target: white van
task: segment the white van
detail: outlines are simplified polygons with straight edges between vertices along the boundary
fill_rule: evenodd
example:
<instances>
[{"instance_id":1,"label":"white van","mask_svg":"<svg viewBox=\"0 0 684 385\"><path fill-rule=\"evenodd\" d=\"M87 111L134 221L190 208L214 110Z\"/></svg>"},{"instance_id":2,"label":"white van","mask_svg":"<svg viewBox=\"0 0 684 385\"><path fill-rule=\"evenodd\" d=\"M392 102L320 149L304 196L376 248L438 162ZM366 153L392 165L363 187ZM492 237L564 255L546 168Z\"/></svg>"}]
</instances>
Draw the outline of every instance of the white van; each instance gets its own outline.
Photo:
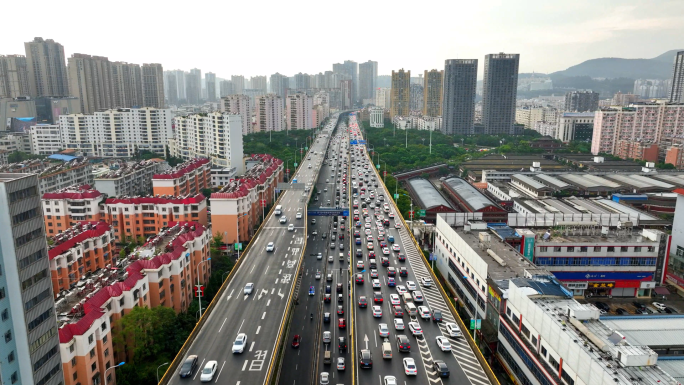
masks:
<instances>
[{"instance_id":1,"label":"white van","mask_svg":"<svg viewBox=\"0 0 684 385\"><path fill-rule=\"evenodd\" d=\"M405 304L405 310L407 314L411 317L417 316L417 310L416 306L412 303L411 304L410 302Z\"/></svg>"},{"instance_id":2,"label":"white van","mask_svg":"<svg viewBox=\"0 0 684 385\"><path fill-rule=\"evenodd\" d=\"M383 359L391 359L392 357L392 350L391 345L388 338L385 338L385 339L382 345L382 353Z\"/></svg>"},{"instance_id":3,"label":"white van","mask_svg":"<svg viewBox=\"0 0 684 385\"><path fill-rule=\"evenodd\" d=\"M282 205L277 205L275 208L274 213L277 217L278 216L282 214Z\"/></svg>"},{"instance_id":4,"label":"white van","mask_svg":"<svg viewBox=\"0 0 684 385\"><path fill-rule=\"evenodd\" d=\"M414 302L411 294L407 292L402 294L403 299L406 304Z\"/></svg>"}]
</instances>

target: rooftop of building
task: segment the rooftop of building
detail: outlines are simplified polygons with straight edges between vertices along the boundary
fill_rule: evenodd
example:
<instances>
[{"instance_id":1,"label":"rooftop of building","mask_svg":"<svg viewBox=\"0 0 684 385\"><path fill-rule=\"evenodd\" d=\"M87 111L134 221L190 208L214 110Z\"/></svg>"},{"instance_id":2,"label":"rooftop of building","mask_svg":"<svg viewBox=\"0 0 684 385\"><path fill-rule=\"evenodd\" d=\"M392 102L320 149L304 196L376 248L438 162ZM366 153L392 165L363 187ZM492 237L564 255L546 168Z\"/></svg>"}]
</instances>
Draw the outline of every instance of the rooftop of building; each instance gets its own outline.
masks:
<instances>
[{"instance_id":1,"label":"rooftop of building","mask_svg":"<svg viewBox=\"0 0 684 385\"><path fill-rule=\"evenodd\" d=\"M9 182L30 176L30 174L10 173L0 172L0 182L5 183L5 182Z\"/></svg>"},{"instance_id":2,"label":"rooftop of building","mask_svg":"<svg viewBox=\"0 0 684 385\"><path fill-rule=\"evenodd\" d=\"M76 158L76 159L64 162L65 161L49 161L41 159L34 159L21 162L0 165L0 173L34 173L39 174L39 178L43 178L60 172L67 171L71 169L84 167L89 164L89 160L86 158Z\"/></svg>"},{"instance_id":3,"label":"rooftop of building","mask_svg":"<svg viewBox=\"0 0 684 385\"><path fill-rule=\"evenodd\" d=\"M407 180L414 193L414 198L416 198L419 206L427 210L435 207L444 206L453 209L452 205L444 198L429 180L422 178L414 178Z\"/></svg>"},{"instance_id":4,"label":"rooftop of building","mask_svg":"<svg viewBox=\"0 0 684 385\"><path fill-rule=\"evenodd\" d=\"M626 337L627 341L633 344L649 346L654 349L676 346L684 346L684 315L659 315L619 316L602 316L600 320L610 328L618 331Z\"/></svg>"},{"instance_id":5,"label":"rooftop of building","mask_svg":"<svg viewBox=\"0 0 684 385\"><path fill-rule=\"evenodd\" d=\"M614 229L608 229L607 233L602 233L602 227L596 222L590 221L576 222L559 222L554 229L538 229L530 228L537 236L537 241L536 245L540 246L547 242L554 243L568 243L572 244L583 243L614 243L618 245L621 243L641 243L648 244L655 243L658 235L662 231L655 229L642 229L634 228L629 225L621 224L622 228Z\"/></svg>"},{"instance_id":6,"label":"rooftop of building","mask_svg":"<svg viewBox=\"0 0 684 385\"><path fill-rule=\"evenodd\" d=\"M526 276L495 280L497 286L503 293L503 298L508 298L507 292L509 288L511 281L518 287L524 287L530 289L529 293L540 298L547 297L559 297L572 298L572 293L567 290L551 273L545 270L528 269Z\"/></svg>"},{"instance_id":7,"label":"rooftop of building","mask_svg":"<svg viewBox=\"0 0 684 385\"><path fill-rule=\"evenodd\" d=\"M674 378L659 367L650 359L658 355L646 345L633 345L623 339L604 323L597 318L598 310L591 305L583 305L572 299L535 298L531 296L531 301L548 316L543 319L556 324L556 329L565 334L557 337L559 341L569 341L582 351L585 356L591 358L591 368L598 368L613 379L616 384L632 384L636 383L651 384L675 384ZM590 373L577 373L581 377L588 377Z\"/></svg>"},{"instance_id":8,"label":"rooftop of building","mask_svg":"<svg viewBox=\"0 0 684 385\"><path fill-rule=\"evenodd\" d=\"M463 204L469 206L472 211L477 211L489 206L496 206L493 202L488 199L481 191L463 179L453 177L444 180L442 182L444 186L449 188L461 198Z\"/></svg>"},{"instance_id":9,"label":"rooftop of building","mask_svg":"<svg viewBox=\"0 0 684 385\"><path fill-rule=\"evenodd\" d=\"M49 259L51 260L67 251L78 244L86 240L104 235L107 231L111 230L111 225L103 221L83 221L48 239L53 243L49 243L48 250Z\"/></svg>"},{"instance_id":10,"label":"rooftop of building","mask_svg":"<svg viewBox=\"0 0 684 385\"><path fill-rule=\"evenodd\" d=\"M158 195L136 196L127 196L108 198L105 202L105 204L181 204L185 205L190 204L197 204L206 200L205 196L201 194L182 196L162 195L156 194Z\"/></svg>"},{"instance_id":11,"label":"rooftop of building","mask_svg":"<svg viewBox=\"0 0 684 385\"><path fill-rule=\"evenodd\" d=\"M251 189L258 185L265 183L267 179L271 177L276 170L282 165L283 161L267 154L253 154L244 162L259 162L246 171L243 176L237 178L225 186L219 191L211 194L211 199L234 199L246 196Z\"/></svg>"},{"instance_id":12,"label":"rooftop of building","mask_svg":"<svg viewBox=\"0 0 684 385\"><path fill-rule=\"evenodd\" d=\"M70 186L66 188L59 190L43 194L42 199L47 200L49 199L54 200L58 200L65 199L70 200L93 199L97 198L102 196L102 194L91 186L87 184L83 185L75 186Z\"/></svg>"},{"instance_id":13,"label":"rooftop of building","mask_svg":"<svg viewBox=\"0 0 684 385\"><path fill-rule=\"evenodd\" d=\"M206 164L210 163L210 160L206 158L196 158L180 164L160 174L155 174L152 178L156 180L167 179L174 179L179 178L185 175Z\"/></svg>"},{"instance_id":14,"label":"rooftop of building","mask_svg":"<svg viewBox=\"0 0 684 385\"><path fill-rule=\"evenodd\" d=\"M587 118L592 118L596 115L595 114L594 112L564 112L563 114L562 112L562 117L568 117Z\"/></svg>"},{"instance_id":15,"label":"rooftop of building","mask_svg":"<svg viewBox=\"0 0 684 385\"><path fill-rule=\"evenodd\" d=\"M477 171L493 169L501 171L529 169L533 162L540 162L540 167L544 170L570 170L567 166L556 161L544 158L539 155L506 155L490 154L480 158L471 160L464 162L460 165L460 169L466 169L470 171Z\"/></svg>"},{"instance_id":16,"label":"rooftop of building","mask_svg":"<svg viewBox=\"0 0 684 385\"><path fill-rule=\"evenodd\" d=\"M109 166L106 171L95 177L95 180L118 179L123 177L134 173L139 170L152 166L164 161L159 159L151 159L149 160L144 160L137 162L129 162L123 161L115 163Z\"/></svg>"}]
</instances>

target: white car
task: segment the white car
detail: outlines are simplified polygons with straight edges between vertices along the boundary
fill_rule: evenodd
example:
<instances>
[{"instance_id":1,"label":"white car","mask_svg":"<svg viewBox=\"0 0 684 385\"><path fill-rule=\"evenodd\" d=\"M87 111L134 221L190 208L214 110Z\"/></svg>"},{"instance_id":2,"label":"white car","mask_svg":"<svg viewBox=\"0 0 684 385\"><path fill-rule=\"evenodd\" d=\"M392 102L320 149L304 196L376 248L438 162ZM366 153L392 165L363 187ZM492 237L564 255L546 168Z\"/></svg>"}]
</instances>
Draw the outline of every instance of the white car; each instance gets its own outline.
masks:
<instances>
[{"instance_id":1,"label":"white car","mask_svg":"<svg viewBox=\"0 0 684 385\"><path fill-rule=\"evenodd\" d=\"M201 377L200 378L201 382L209 382L213 380L214 375L216 372L218 365L217 361L208 361L201 373Z\"/></svg>"},{"instance_id":2,"label":"white car","mask_svg":"<svg viewBox=\"0 0 684 385\"><path fill-rule=\"evenodd\" d=\"M417 375L417 367L413 358L407 357L403 359L403 364L406 376L407 375Z\"/></svg>"},{"instance_id":3,"label":"white car","mask_svg":"<svg viewBox=\"0 0 684 385\"><path fill-rule=\"evenodd\" d=\"M294 231L294 224L289 224L288 227L288 231Z\"/></svg>"},{"instance_id":4,"label":"white car","mask_svg":"<svg viewBox=\"0 0 684 385\"><path fill-rule=\"evenodd\" d=\"M266 251L269 252L273 252L274 250L274 242L270 242L267 244Z\"/></svg>"},{"instance_id":5,"label":"white car","mask_svg":"<svg viewBox=\"0 0 684 385\"><path fill-rule=\"evenodd\" d=\"M285 216L281 216L279 220L280 223L283 224L287 222L287 218Z\"/></svg>"},{"instance_id":6,"label":"white car","mask_svg":"<svg viewBox=\"0 0 684 385\"><path fill-rule=\"evenodd\" d=\"M423 297L421 292L419 291L413 291L412 293L413 301L417 303L422 303L423 301Z\"/></svg>"},{"instance_id":7,"label":"white car","mask_svg":"<svg viewBox=\"0 0 684 385\"><path fill-rule=\"evenodd\" d=\"M402 285L397 285L396 288L396 292L397 290L398 294L402 295L407 292L406 287L405 287Z\"/></svg>"},{"instance_id":8,"label":"white car","mask_svg":"<svg viewBox=\"0 0 684 385\"><path fill-rule=\"evenodd\" d=\"M378 326L378 330L380 338L381 337L389 337L389 332L388 325L384 323L380 323Z\"/></svg>"},{"instance_id":9,"label":"white car","mask_svg":"<svg viewBox=\"0 0 684 385\"><path fill-rule=\"evenodd\" d=\"M321 372L320 375L320 385L328 385L329 383L329 373L327 372Z\"/></svg>"},{"instance_id":10,"label":"white car","mask_svg":"<svg viewBox=\"0 0 684 385\"><path fill-rule=\"evenodd\" d=\"M363 269L364 267L364 262L362 260L358 260L360 261L357 261L356 267L359 269Z\"/></svg>"},{"instance_id":11,"label":"white car","mask_svg":"<svg viewBox=\"0 0 684 385\"><path fill-rule=\"evenodd\" d=\"M447 352L451 351L451 347L450 343L446 337L442 336L438 336L437 338L436 336L436 342L439 347L443 352Z\"/></svg>"},{"instance_id":12,"label":"white car","mask_svg":"<svg viewBox=\"0 0 684 385\"><path fill-rule=\"evenodd\" d=\"M383 385L398 385L396 377L392 376L385 376L383 380Z\"/></svg>"},{"instance_id":13,"label":"white car","mask_svg":"<svg viewBox=\"0 0 684 385\"><path fill-rule=\"evenodd\" d=\"M233 353L243 353L245 347L247 342L247 337L245 333L242 333L238 334L234 342L232 349Z\"/></svg>"},{"instance_id":14,"label":"white car","mask_svg":"<svg viewBox=\"0 0 684 385\"><path fill-rule=\"evenodd\" d=\"M382 249L383 256L384 255L389 255L390 253L389 248L386 247Z\"/></svg>"},{"instance_id":15,"label":"white car","mask_svg":"<svg viewBox=\"0 0 684 385\"><path fill-rule=\"evenodd\" d=\"M418 322L409 322L408 327L409 325L409 329L414 336L422 336L423 334L422 328Z\"/></svg>"},{"instance_id":16,"label":"white car","mask_svg":"<svg viewBox=\"0 0 684 385\"><path fill-rule=\"evenodd\" d=\"M429 319L431 318L431 314L429 308L426 306L419 306L418 309L418 313L419 313L421 318L425 319Z\"/></svg>"},{"instance_id":17,"label":"white car","mask_svg":"<svg viewBox=\"0 0 684 385\"><path fill-rule=\"evenodd\" d=\"M378 318L382 317L382 310L381 306L373 306L373 317Z\"/></svg>"},{"instance_id":18,"label":"white car","mask_svg":"<svg viewBox=\"0 0 684 385\"><path fill-rule=\"evenodd\" d=\"M417 290L417 286L416 286L415 282L411 281L406 281L406 288L411 291Z\"/></svg>"},{"instance_id":19,"label":"white car","mask_svg":"<svg viewBox=\"0 0 684 385\"><path fill-rule=\"evenodd\" d=\"M296 215L296 219L302 219L303 215L302 216L302 212L297 212Z\"/></svg>"},{"instance_id":20,"label":"white car","mask_svg":"<svg viewBox=\"0 0 684 385\"><path fill-rule=\"evenodd\" d=\"M399 318L395 318L394 321L394 325L396 330L404 330L405 328L405 326L403 320Z\"/></svg>"},{"instance_id":21,"label":"white car","mask_svg":"<svg viewBox=\"0 0 684 385\"><path fill-rule=\"evenodd\" d=\"M324 331L323 334L323 343L330 343L331 341L331 332L329 331Z\"/></svg>"},{"instance_id":22,"label":"white car","mask_svg":"<svg viewBox=\"0 0 684 385\"><path fill-rule=\"evenodd\" d=\"M243 292L247 295L252 293L254 288L254 283L247 283L244 288Z\"/></svg>"},{"instance_id":23,"label":"white car","mask_svg":"<svg viewBox=\"0 0 684 385\"><path fill-rule=\"evenodd\" d=\"M400 305L400 300L399 295L395 294L390 294L390 303L393 305Z\"/></svg>"},{"instance_id":24,"label":"white car","mask_svg":"<svg viewBox=\"0 0 684 385\"><path fill-rule=\"evenodd\" d=\"M322 260L322 253L319 252L317 255L317 259L320 260Z\"/></svg>"},{"instance_id":25,"label":"white car","mask_svg":"<svg viewBox=\"0 0 684 385\"><path fill-rule=\"evenodd\" d=\"M661 311L663 311L667 308L666 305L663 304L658 302L652 302L652 305L657 309Z\"/></svg>"},{"instance_id":26,"label":"white car","mask_svg":"<svg viewBox=\"0 0 684 385\"><path fill-rule=\"evenodd\" d=\"M422 278L421 279L421 283L423 287L430 287L433 285L433 281L430 278L424 277Z\"/></svg>"},{"instance_id":27,"label":"white car","mask_svg":"<svg viewBox=\"0 0 684 385\"><path fill-rule=\"evenodd\" d=\"M375 288L380 288L381 286L379 279L373 279L372 282L372 287Z\"/></svg>"},{"instance_id":28,"label":"white car","mask_svg":"<svg viewBox=\"0 0 684 385\"><path fill-rule=\"evenodd\" d=\"M451 337L457 338L462 336L462 334L458 325L454 323L446 323L445 326L447 334Z\"/></svg>"}]
</instances>

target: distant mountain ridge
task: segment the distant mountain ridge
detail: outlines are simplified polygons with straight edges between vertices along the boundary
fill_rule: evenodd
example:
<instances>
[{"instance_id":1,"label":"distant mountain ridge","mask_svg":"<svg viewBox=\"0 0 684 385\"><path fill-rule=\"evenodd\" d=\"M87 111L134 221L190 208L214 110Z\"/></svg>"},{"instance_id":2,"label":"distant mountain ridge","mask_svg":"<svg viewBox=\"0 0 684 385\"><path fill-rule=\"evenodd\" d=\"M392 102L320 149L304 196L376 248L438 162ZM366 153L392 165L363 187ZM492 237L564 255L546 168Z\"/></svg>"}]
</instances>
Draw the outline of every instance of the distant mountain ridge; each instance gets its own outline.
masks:
<instances>
[{"instance_id":1,"label":"distant mountain ridge","mask_svg":"<svg viewBox=\"0 0 684 385\"><path fill-rule=\"evenodd\" d=\"M677 52L682 50L682 49L668 51L654 58L648 59L599 58L595 59L591 59L570 67L565 70L554 72L549 75L552 79L562 77L587 76L594 78L607 78L611 79L620 78L626 78L637 79L641 78L654 79L669 79L672 75L672 69L674 58Z\"/></svg>"}]
</instances>

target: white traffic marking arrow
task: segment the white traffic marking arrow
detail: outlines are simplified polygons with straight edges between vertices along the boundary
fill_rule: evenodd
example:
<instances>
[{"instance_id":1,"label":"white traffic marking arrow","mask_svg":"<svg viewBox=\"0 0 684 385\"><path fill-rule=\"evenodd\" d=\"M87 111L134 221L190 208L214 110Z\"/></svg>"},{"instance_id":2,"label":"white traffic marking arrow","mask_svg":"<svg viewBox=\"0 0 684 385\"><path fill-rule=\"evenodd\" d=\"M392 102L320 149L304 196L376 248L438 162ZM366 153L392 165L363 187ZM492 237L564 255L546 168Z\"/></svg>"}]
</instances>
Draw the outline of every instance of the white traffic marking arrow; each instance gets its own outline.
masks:
<instances>
[{"instance_id":1,"label":"white traffic marking arrow","mask_svg":"<svg viewBox=\"0 0 684 385\"><path fill-rule=\"evenodd\" d=\"M278 294L281 298L282 300L284 297L284 293L282 293L280 289L279 287Z\"/></svg>"},{"instance_id":2,"label":"white traffic marking arrow","mask_svg":"<svg viewBox=\"0 0 684 385\"><path fill-rule=\"evenodd\" d=\"M367 351L368 349L368 344L369 340L367 335L364 335L364 340L366 348Z\"/></svg>"},{"instance_id":3,"label":"white traffic marking arrow","mask_svg":"<svg viewBox=\"0 0 684 385\"><path fill-rule=\"evenodd\" d=\"M259 294L258 297L259 301L262 297L262 296L268 294L268 291L266 289L262 289Z\"/></svg>"},{"instance_id":4,"label":"white traffic marking arrow","mask_svg":"<svg viewBox=\"0 0 684 385\"><path fill-rule=\"evenodd\" d=\"M227 298L227 300L230 300L232 297L233 293L235 289L233 289Z\"/></svg>"}]
</instances>

